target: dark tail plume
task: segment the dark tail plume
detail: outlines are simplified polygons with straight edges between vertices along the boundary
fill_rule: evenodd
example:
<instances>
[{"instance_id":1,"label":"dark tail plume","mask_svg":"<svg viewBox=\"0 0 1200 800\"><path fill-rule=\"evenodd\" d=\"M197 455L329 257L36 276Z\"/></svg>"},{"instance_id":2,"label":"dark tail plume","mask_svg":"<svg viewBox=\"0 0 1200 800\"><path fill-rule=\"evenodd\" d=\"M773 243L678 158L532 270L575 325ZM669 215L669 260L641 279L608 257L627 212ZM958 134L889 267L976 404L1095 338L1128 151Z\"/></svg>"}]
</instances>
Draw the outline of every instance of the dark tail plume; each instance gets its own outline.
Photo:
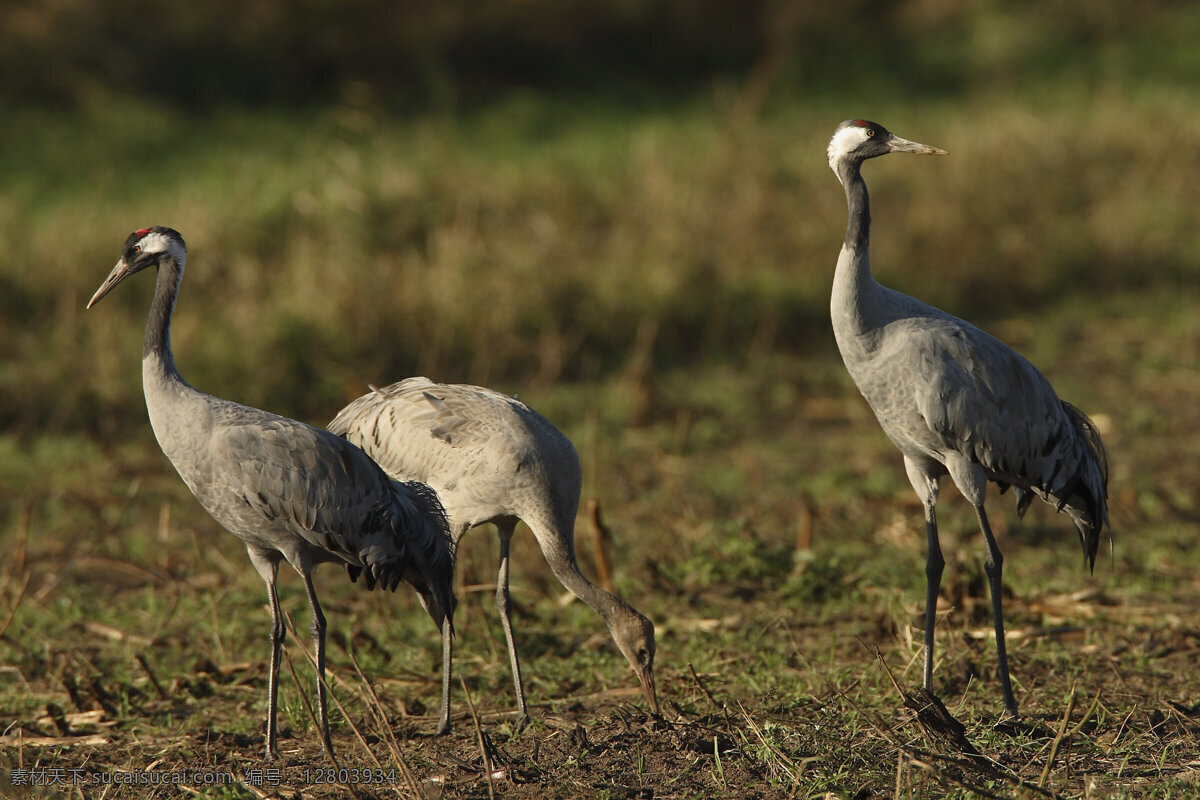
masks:
<instances>
[{"instance_id":1,"label":"dark tail plume","mask_svg":"<svg viewBox=\"0 0 1200 800\"><path fill-rule=\"evenodd\" d=\"M444 509L435 491L426 484L418 482L404 482L399 484L404 487L415 508L419 522L414 525L418 530L423 527L425 535L412 538L411 556L428 585L417 589L437 607L428 609L435 621L440 622L439 616L444 616L452 624L456 600L452 589L455 564L455 544Z\"/></svg>"},{"instance_id":2,"label":"dark tail plume","mask_svg":"<svg viewBox=\"0 0 1200 800\"><path fill-rule=\"evenodd\" d=\"M1074 430L1083 446L1083 451L1075 472L1063 489L1054 492L1060 510L1065 507L1072 518L1080 538L1089 567L1093 570L1101 533L1107 526L1111 539L1111 527L1109 523L1107 507L1109 467L1108 455L1098 430L1093 421L1077 408L1066 402L1061 403Z\"/></svg>"}]
</instances>

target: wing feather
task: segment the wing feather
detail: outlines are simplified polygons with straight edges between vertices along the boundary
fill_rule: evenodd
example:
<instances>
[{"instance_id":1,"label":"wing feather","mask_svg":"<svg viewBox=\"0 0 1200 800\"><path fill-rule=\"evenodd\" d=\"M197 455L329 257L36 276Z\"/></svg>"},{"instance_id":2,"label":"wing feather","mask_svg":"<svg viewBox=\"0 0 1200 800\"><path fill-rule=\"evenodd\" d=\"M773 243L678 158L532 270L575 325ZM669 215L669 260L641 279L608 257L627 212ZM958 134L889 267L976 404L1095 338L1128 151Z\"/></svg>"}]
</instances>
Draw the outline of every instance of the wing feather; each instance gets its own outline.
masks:
<instances>
[{"instance_id":1,"label":"wing feather","mask_svg":"<svg viewBox=\"0 0 1200 800\"><path fill-rule=\"evenodd\" d=\"M357 446L322 429L264 412L256 414L235 412L216 428L211 447L225 454L222 463L230 467L209 481L202 502L230 530L256 531L261 544L277 549L291 560L301 552L314 562L329 560L346 563L352 580L364 573L369 589L378 583L393 589L403 578L449 611L454 606L448 590L452 584L453 548L445 515L434 491L423 484L397 484ZM234 517L248 514L260 524L238 525Z\"/></svg>"},{"instance_id":2,"label":"wing feather","mask_svg":"<svg viewBox=\"0 0 1200 800\"><path fill-rule=\"evenodd\" d=\"M1059 399L1049 382L1033 364L995 338L959 319L948 317L921 320L922 324L911 328L904 344L917 354L916 408L928 429L944 447L964 455L981 466L1002 489L1016 485L1018 515L1025 513L1033 493L1070 514L1079 532L1088 560L1094 562L1100 530L1107 525L1107 456L1093 424L1081 412Z\"/></svg>"},{"instance_id":3,"label":"wing feather","mask_svg":"<svg viewBox=\"0 0 1200 800\"><path fill-rule=\"evenodd\" d=\"M534 446L530 440L519 438L530 429L528 419L538 416L513 398L480 387L437 384L425 378L410 378L382 389L376 389L354 400L336 416L327 429L364 447L394 478L429 482L440 490L453 487L469 479L505 475L518 470L522 456Z\"/></svg>"}]
</instances>

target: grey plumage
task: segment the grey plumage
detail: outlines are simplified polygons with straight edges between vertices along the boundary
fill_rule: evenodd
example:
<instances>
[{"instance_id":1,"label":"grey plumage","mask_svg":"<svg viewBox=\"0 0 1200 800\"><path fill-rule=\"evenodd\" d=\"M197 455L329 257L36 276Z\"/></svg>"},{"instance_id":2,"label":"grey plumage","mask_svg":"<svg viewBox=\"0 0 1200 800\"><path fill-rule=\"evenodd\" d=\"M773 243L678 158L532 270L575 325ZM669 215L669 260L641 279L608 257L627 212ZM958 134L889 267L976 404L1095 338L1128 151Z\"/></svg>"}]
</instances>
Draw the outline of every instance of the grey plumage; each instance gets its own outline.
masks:
<instances>
[{"instance_id":1,"label":"grey plumage","mask_svg":"<svg viewBox=\"0 0 1200 800\"><path fill-rule=\"evenodd\" d=\"M376 389L352 402L332 420L328 429L359 445L394 478L426 481L439 493L457 543L471 527L494 522L501 542L496 599L507 641L520 716L527 717L526 701L510 616L509 583L509 545L518 520L523 520L533 532L552 570L563 585L603 617L618 648L627 658L654 713L660 713L653 678L655 646L653 623L619 598L593 585L580 573L575 555L573 532L580 494L581 474L578 456L572 442L546 419L515 399L481 387L438 384L423 378L411 378L382 389Z\"/></svg>"},{"instance_id":2,"label":"grey plumage","mask_svg":"<svg viewBox=\"0 0 1200 800\"><path fill-rule=\"evenodd\" d=\"M832 326L845 365L888 437L902 453L908 477L924 506L928 544L924 684L931 690L933 635L938 588L944 564L938 540L935 507L940 479L947 474L975 508L984 538L1005 710L1017 715L1007 664L1001 600L1002 558L983 510L987 480L1016 491L1018 514L1022 515L1035 495L1067 513L1076 527L1089 568L1093 568L1101 532L1107 525L1107 455L1096 427L1080 410L1060 400L1047 380L1032 364L998 340L966 322L874 281L869 264L869 200L860 169L864 160L893 152L944 155L944 151L897 137L876 123L851 119L838 126L827 149L828 162L845 189L850 217L835 272L831 301Z\"/></svg>"},{"instance_id":3,"label":"grey plumage","mask_svg":"<svg viewBox=\"0 0 1200 800\"><path fill-rule=\"evenodd\" d=\"M316 565L326 562L345 565L353 578L364 573L367 586L393 589L402 581L412 584L437 626L448 634L453 612L453 546L444 512L431 489L419 483L394 483L362 450L322 429L199 392L184 381L175 366L169 340L170 321L185 267L186 247L180 234L168 227L141 229L127 238L121 259L88 304L89 309L128 276L152 266L159 270L143 349L143 384L151 425L163 451L202 506L222 525L245 543L250 559L266 583L272 616L266 757L277 758L276 731L277 677L284 629L275 586L279 563L285 559L302 577L312 611L321 734L330 752L324 678L325 621L310 576Z\"/></svg>"}]
</instances>

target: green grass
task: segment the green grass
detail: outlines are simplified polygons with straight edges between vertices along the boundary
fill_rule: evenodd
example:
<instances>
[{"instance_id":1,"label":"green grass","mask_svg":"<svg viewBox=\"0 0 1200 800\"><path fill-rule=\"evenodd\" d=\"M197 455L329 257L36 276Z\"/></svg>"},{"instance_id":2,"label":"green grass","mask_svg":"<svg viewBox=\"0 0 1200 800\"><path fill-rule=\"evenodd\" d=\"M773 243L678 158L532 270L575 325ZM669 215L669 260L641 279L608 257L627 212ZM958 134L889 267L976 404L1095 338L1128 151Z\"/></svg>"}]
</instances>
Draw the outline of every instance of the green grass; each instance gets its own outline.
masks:
<instances>
[{"instance_id":1,"label":"green grass","mask_svg":"<svg viewBox=\"0 0 1200 800\"><path fill-rule=\"evenodd\" d=\"M1082 93L1076 84L1054 95L968 97L962 104L887 105L868 112L898 132L951 150L947 159L882 159L866 168L876 222L873 257L878 278L977 321L1032 358L1067 398L1098 419L1112 456L1113 553L1088 577L1067 521L1043 505L1017 524L1009 497L992 497L990 512L1004 551L1011 661L1027 727L997 726L999 700L979 538L971 510L947 486L939 509L946 561L935 686L976 747L1000 765L980 769L920 730L873 649L909 691L919 685L924 549L920 511L896 455L843 371L827 326L828 288L844 222L844 199L822 156L834 123L863 109L780 103L759 119L730 123L727 100L693 100L664 111L565 108L528 96L461 118L396 119L371 109L331 108L303 120L273 112L195 117L127 103L77 116L24 110L0 134L5 190L0 207L0 551L0 684L5 764L140 770L256 766L261 744L268 620L263 587L239 544L203 513L158 451L145 418L137 360L150 280L137 277L85 315L83 307L132 229L157 222L179 227L191 250L173 341L183 374L201 389L320 424L366 385L417 374L517 391L576 441L585 467L584 495L598 497L613 535L617 590L658 625L658 682L670 724L651 724L604 626L581 602L566 603L527 531L514 542L514 604L534 722L525 732L513 725L511 677L492 598L498 549L491 531L472 532L463 546L456 664L507 777L498 780L503 797L729 797L920 796L1045 796L1021 781L1071 796L1183 798L1195 792L1197 487L1200 246L1194 223L1200 127L1188 93L1162 88ZM367 747L333 706L334 737L348 766L409 766L426 796L487 796L474 726L457 683L455 737L431 740L440 654L436 633L410 593L364 593L327 566L316 577L330 625L331 686ZM302 697L312 697L312 673L296 640L287 644L299 682L284 667L279 701L293 791L299 766L324 764ZM71 736L104 735L105 745L35 748L11 737L60 736L50 708L101 714L71 723ZM308 623L302 587L286 574L280 596L303 640ZM584 572L596 575L592 532L583 518L576 534ZM378 723L353 662L372 680L387 724ZM1050 752L1074 690L1069 726L1084 725ZM201 790L209 797L258 797L242 785Z\"/></svg>"},{"instance_id":2,"label":"green grass","mask_svg":"<svg viewBox=\"0 0 1200 800\"><path fill-rule=\"evenodd\" d=\"M174 334L186 376L219 394L320 420L370 382L418 372L515 389L547 389L559 381L603 381L630 368L631 352L647 352L655 370L714 362L757 363L780 351L830 352L824 304L844 213L842 196L820 153L843 108L781 109L754 123L731 126L721 105L694 103L669 116L628 110L571 115L535 135L509 106L465 120L352 118L336 110L315 114L302 125L274 113L198 117L124 104L82 118L22 111L0 136L8 186L0 216L0 242L6 251L0 416L21 431L116 430L128 435L139 426L137 371L127 367L137 348L149 281L115 296L85 317L81 308L114 260L126 232L154 222L175 225L189 241L191 259ZM1094 96L1070 95L1037 105L1008 97L965 109L880 107L871 113L902 133L947 147L947 159L884 159L867 169L876 205L876 270L887 282L989 325L1027 313L1123 299L1123 310L1195 287L1200 254L1188 209L1195 203L1190 153L1200 152L1200 123L1180 110L1188 100L1172 91L1113 92ZM717 396L725 412L740 399Z\"/></svg>"}]
</instances>

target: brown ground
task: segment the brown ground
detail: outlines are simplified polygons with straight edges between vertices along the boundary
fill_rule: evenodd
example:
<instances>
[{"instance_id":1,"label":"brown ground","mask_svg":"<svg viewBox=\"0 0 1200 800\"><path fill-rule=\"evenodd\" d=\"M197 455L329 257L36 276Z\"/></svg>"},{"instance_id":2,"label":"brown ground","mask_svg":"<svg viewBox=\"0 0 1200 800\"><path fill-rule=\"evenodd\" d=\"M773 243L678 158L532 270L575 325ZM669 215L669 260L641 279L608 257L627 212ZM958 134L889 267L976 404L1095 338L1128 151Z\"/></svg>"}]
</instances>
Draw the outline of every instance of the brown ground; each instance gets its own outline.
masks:
<instances>
[{"instance_id":1,"label":"brown ground","mask_svg":"<svg viewBox=\"0 0 1200 800\"><path fill-rule=\"evenodd\" d=\"M149 681L132 708L120 713L103 678L64 687L72 706L20 724L7 735L4 756L13 769L60 769L62 773L31 773L54 786L37 790L8 788L16 796L139 797L216 796L253 797L600 798L778 798L799 796L892 797L898 785L927 797L969 790L977 796L1092 796L1098 787L1139 797L1169 778L1176 787L1200 786L1200 704L1194 703L1200 637L1185 606L1132 609L1091 590L1068 596L1009 600L1012 618L1046 623L1013 626L1010 639L1025 715L1019 722L999 722L988 715L999 709L990 649L982 650L971 634L950 645L938 675L949 710L942 713L919 691L904 697L888 676L910 652L869 615L838 621L838 628L858 635L835 638L827 627L801 626L788 631L794 653L836 650L836 661L855 665L814 692L773 690L754 696L728 694L745 690L734 671L756 669L752 658L701 674L688 665L670 664L659 675L665 719L651 719L632 686L618 686L560 702L535 704L536 723L514 736L508 696L471 698L482 707L478 728L457 685L455 731L447 738L430 736L434 722L411 692L429 696L428 681L375 680L381 703L351 711L361 735L342 725L334 736L339 768L332 767L313 735L282 722L282 765L263 765L261 736L229 734L233 715L260 715L264 688L260 663L218 665L201 658L190 678L155 687ZM113 787L68 782L149 772L190 774L189 787ZM1078 690L1063 703L1064 664L1054 653L1064 647L1077 654ZM362 693L352 668L334 667L334 687L342 697ZM237 785L224 790L203 789L192 772L235 775ZM774 684L812 683L811 667L794 660ZM968 676L982 669L982 684L963 698ZM388 728L374 724L370 708L386 709ZM52 747L36 747L38 736L57 741ZM709 608L726 605L728 598L713 597ZM302 683L312 673L296 664ZM761 591L751 603L773 600Z\"/></svg>"}]
</instances>

